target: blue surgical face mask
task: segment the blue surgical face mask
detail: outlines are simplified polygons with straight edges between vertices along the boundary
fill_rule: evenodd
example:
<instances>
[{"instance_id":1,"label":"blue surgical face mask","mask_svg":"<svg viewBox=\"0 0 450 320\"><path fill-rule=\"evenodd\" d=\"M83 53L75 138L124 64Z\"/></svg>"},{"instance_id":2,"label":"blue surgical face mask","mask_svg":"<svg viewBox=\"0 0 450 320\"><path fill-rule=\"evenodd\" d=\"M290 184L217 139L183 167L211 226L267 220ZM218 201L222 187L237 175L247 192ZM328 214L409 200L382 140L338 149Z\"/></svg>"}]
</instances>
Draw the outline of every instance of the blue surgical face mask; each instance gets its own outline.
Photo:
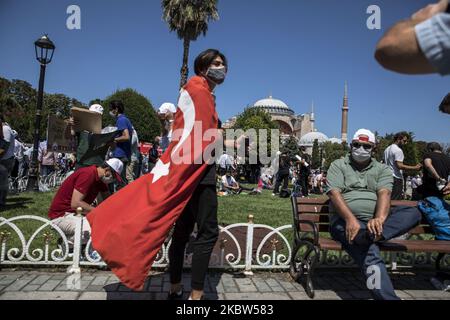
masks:
<instances>
[{"instance_id":1,"label":"blue surgical face mask","mask_svg":"<svg viewBox=\"0 0 450 320\"><path fill-rule=\"evenodd\" d=\"M365 149L361 146L360 148L356 148L352 147L351 151L352 159L356 162L360 164L367 162L371 157L371 150L367 150Z\"/></svg>"},{"instance_id":2,"label":"blue surgical face mask","mask_svg":"<svg viewBox=\"0 0 450 320\"><path fill-rule=\"evenodd\" d=\"M207 72L206 73L206 77L213 82L218 85L222 84L224 82L226 75L227 72L225 67L222 67L218 68L209 68Z\"/></svg>"}]
</instances>

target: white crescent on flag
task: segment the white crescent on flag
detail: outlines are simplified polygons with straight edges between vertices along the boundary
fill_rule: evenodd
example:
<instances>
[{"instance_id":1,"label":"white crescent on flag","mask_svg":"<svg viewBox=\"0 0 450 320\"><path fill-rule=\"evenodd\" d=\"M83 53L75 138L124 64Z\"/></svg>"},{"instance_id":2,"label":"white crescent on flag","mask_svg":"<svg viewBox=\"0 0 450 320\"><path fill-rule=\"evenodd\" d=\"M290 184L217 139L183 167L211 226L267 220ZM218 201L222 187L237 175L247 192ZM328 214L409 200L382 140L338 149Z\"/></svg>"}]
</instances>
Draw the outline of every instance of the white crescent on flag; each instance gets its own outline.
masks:
<instances>
[{"instance_id":1,"label":"white crescent on flag","mask_svg":"<svg viewBox=\"0 0 450 320\"><path fill-rule=\"evenodd\" d=\"M194 103L187 90L181 89L180 95L178 103L178 107L182 112L184 121L184 125L182 135L176 146L173 149L171 156L175 155L178 150L190 135L193 129L195 121L195 108ZM164 163L159 159L151 172L153 175L152 183L154 183L160 179L160 178L169 174L170 162Z\"/></svg>"}]
</instances>

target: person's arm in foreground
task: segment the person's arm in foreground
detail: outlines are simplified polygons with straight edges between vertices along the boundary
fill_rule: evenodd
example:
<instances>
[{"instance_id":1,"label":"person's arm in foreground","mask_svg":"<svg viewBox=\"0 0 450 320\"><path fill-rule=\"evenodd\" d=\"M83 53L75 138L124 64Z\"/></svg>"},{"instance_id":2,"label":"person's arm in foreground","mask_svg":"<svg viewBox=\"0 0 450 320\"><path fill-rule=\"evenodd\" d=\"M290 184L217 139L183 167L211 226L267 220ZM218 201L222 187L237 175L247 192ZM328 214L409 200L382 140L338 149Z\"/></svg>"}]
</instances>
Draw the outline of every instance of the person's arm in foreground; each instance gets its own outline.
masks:
<instances>
[{"instance_id":1,"label":"person's arm in foreground","mask_svg":"<svg viewBox=\"0 0 450 320\"><path fill-rule=\"evenodd\" d=\"M342 196L341 192L335 189L328 192L328 196L333 203L335 209L338 214L346 223L346 238L349 243L353 241L360 229L360 225L358 221L346 203Z\"/></svg>"},{"instance_id":2,"label":"person's arm in foreground","mask_svg":"<svg viewBox=\"0 0 450 320\"><path fill-rule=\"evenodd\" d=\"M414 166L406 165L402 162L404 161L396 161L397 167L401 170L420 170L422 166L421 164L418 164Z\"/></svg>"},{"instance_id":3,"label":"person's arm in foreground","mask_svg":"<svg viewBox=\"0 0 450 320\"><path fill-rule=\"evenodd\" d=\"M377 191L377 199L376 210L374 218L369 221L367 225L368 230L377 237L381 236L383 229L383 225L386 220L388 216L390 211L391 197L391 191L387 189L382 189Z\"/></svg>"},{"instance_id":4,"label":"person's arm in foreground","mask_svg":"<svg viewBox=\"0 0 450 320\"><path fill-rule=\"evenodd\" d=\"M432 164L432 160L430 158L426 158L424 161L425 167L432 176L432 177L438 181L442 179L439 175L435 169Z\"/></svg>"},{"instance_id":5,"label":"person's arm in foreground","mask_svg":"<svg viewBox=\"0 0 450 320\"><path fill-rule=\"evenodd\" d=\"M437 72L433 66L432 66L422 51L417 38L415 27L419 24L437 14L446 11L448 4L448 0L442 0L435 4L431 4L415 13L410 19L399 22L386 32L377 45L375 53L375 58L384 68L401 73L410 74L425 74Z\"/></svg>"},{"instance_id":6,"label":"person's arm in foreground","mask_svg":"<svg viewBox=\"0 0 450 320\"><path fill-rule=\"evenodd\" d=\"M83 209L83 213L84 215L88 213L95 208L92 207L92 206L84 201L85 195L78 191L79 190L74 189L73 194L72 192L71 207L74 211L75 210L79 207L81 207Z\"/></svg>"},{"instance_id":7,"label":"person's arm in foreground","mask_svg":"<svg viewBox=\"0 0 450 320\"><path fill-rule=\"evenodd\" d=\"M114 141L114 142L118 143L116 142L125 142L130 140L130 134L128 130L129 129L124 129L122 132L121 136L115 138Z\"/></svg>"}]
</instances>

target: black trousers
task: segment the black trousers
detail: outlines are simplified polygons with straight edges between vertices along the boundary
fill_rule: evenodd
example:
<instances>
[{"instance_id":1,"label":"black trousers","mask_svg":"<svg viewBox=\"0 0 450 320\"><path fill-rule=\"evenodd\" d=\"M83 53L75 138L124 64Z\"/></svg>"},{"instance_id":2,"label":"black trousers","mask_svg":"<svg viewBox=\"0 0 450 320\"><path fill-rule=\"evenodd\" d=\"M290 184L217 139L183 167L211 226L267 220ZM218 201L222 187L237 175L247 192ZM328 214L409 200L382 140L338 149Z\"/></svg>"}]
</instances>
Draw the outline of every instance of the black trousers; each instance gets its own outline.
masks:
<instances>
[{"instance_id":1,"label":"black trousers","mask_svg":"<svg viewBox=\"0 0 450 320\"><path fill-rule=\"evenodd\" d=\"M277 176L277 177L274 189L274 193L277 194L279 193L279 189L281 184L281 182L283 182L283 186L282 189L287 189L288 187L289 172L287 173L279 173Z\"/></svg>"},{"instance_id":2,"label":"black trousers","mask_svg":"<svg viewBox=\"0 0 450 320\"><path fill-rule=\"evenodd\" d=\"M306 197L309 195L308 177L309 176L300 175L300 182L302 195Z\"/></svg>"},{"instance_id":3,"label":"black trousers","mask_svg":"<svg viewBox=\"0 0 450 320\"><path fill-rule=\"evenodd\" d=\"M391 196L391 200L403 200L403 180L394 177L393 189L392 190Z\"/></svg>"},{"instance_id":4,"label":"black trousers","mask_svg":"<svg viewBox=\"0 0 450 320\"><path fill-rule=\"evenodd\" d=\"M197 223L197 235L192 244L193 253L191 270L192 274L191 281L191 287L195 290L203 290L204 282L208 268L210 257L219 234L217 215L217 197L216 190L214 185L199 185L187 205L185 209L177 221L174 230L172 238L172 243L169 250L169 256L170 262L169 266L170 282L174 284L181 282L184 258L185 248L191 234L194 228L194 224Z\"/></svg>"}]
</instances>

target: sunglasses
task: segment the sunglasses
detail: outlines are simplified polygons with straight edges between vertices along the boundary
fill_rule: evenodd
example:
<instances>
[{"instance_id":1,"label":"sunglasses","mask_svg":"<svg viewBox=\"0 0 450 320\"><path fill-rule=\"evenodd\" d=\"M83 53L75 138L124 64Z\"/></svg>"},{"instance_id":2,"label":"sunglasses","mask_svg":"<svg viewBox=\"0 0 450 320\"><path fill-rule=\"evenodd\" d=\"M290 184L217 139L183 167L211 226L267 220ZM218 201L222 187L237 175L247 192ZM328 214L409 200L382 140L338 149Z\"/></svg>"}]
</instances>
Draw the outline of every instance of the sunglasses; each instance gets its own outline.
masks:
<instances>
[{"instance_id":1,"label":"sunglasses","mask_svg":"<svg viewBox=\"0 0 450 320\"><path fill-rule=\"evenodd\" d=\"M362 144L357 142L353 142L352 145L353 148L360 149L358 148L362 147L366 150L370 150L374 147L372 145L368 144Z\"/></svg>"}]
</instances>

